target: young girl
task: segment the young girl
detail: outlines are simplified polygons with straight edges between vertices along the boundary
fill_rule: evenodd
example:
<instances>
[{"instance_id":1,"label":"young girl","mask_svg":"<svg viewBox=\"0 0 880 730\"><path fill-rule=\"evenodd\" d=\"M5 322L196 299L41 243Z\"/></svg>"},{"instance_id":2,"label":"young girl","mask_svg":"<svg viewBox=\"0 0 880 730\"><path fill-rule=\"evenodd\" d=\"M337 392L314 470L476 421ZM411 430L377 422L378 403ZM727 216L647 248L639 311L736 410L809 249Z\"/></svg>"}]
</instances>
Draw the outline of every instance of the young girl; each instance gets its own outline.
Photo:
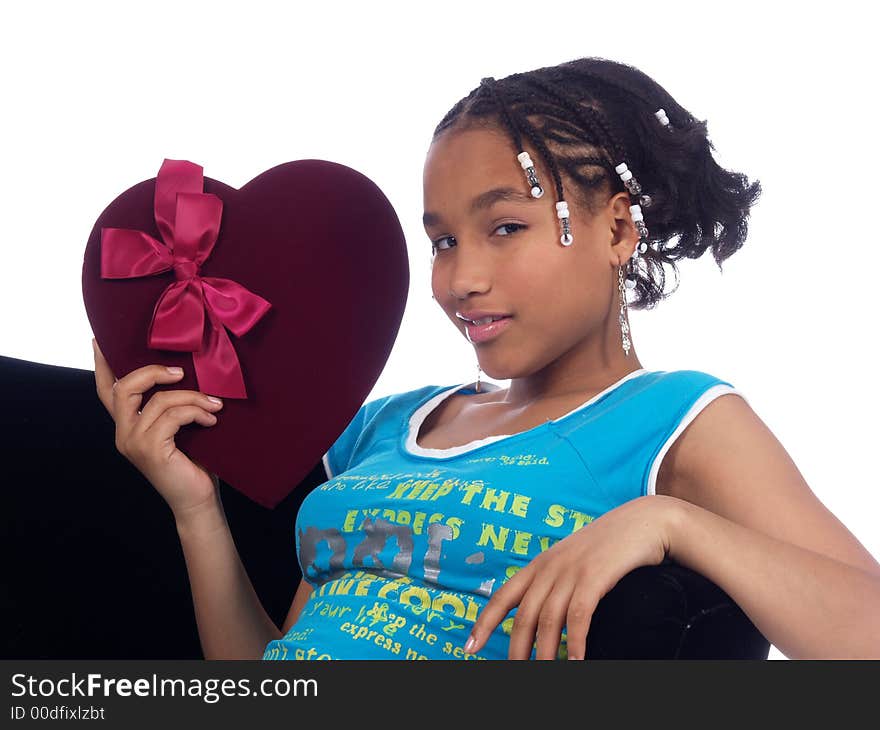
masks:
<instances>
[{"instance_id":1,"label":"young girl","mask_svg":"<svg viewBox=\"0 0 880 730\"><path fill-rule=\"evenodd\" d=\"M189 572L205 658L584 658L591 617L599 601L626 573L670 559L710 579L733 599L771 643L789 657L880 657L880 565L814 495L788 454L732 384L699 370L657 371L642 367L629 331L628 307L651 308L664 296L664 267L710 252L719 264L742 246L759 185L715 163L705 127L650 78L630 65L587 58L482 83L451 109L435 130L424 169L424 224L433 249L432 288L437 305L474 348L480 371L511 382L507 389L475 383L420 388L365 403L323 458L328 480L306 497L296 521L296 546L304 578L280 631L261 606L234 546L212 476L175 448L173 436L184 423L214 424L220 408L199 392L160 391L139 411L143 391L178 378L157 365L137 369L115 382L95 343L98 394L117 424L117 446L148 478L173 509Z\"/></svg>"}]
</instances>

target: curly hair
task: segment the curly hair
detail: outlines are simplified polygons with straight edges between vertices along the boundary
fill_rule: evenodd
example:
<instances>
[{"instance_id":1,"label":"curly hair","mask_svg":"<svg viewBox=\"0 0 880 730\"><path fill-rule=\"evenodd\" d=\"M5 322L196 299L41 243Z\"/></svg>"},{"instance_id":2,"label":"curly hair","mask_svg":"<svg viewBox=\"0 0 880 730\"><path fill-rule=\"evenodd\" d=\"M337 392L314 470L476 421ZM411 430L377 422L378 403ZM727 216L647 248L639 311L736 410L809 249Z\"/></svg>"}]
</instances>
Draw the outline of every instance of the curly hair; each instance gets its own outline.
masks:
<instances>
[{"instance_id":1,"label":"curly hair","mask_svg":"<svg viewBox=\"0 0 880 730\"><path fill-rule=\"evenodd\" d=\"M697 120L654 80L631 65L596 57L587 57L498 79L488 78L451 108L434 130L434 139L447 130L477 127L506 129L517 152L523 150L522 141L525 137L540 154L551 173L558 200L564 200L563 174L575 185L574 198L592 214L600 197L626 190L614 168L624 160L650 198L650 207L642 205L645 224L649 230L649 248L634 263L636 282L630 307L648 310L677 290L679 277L676 260L700 257L709 247L718 266L741 247L747 236L749 211L761 193L760 183L718 165L713 156L714 147L708 138L706 122ZM670 266L676 278L675 288L665 293L665 264ZM654 114L660 108L665 109L671 127L661 126Z\"/></svg>"}]
</instances>

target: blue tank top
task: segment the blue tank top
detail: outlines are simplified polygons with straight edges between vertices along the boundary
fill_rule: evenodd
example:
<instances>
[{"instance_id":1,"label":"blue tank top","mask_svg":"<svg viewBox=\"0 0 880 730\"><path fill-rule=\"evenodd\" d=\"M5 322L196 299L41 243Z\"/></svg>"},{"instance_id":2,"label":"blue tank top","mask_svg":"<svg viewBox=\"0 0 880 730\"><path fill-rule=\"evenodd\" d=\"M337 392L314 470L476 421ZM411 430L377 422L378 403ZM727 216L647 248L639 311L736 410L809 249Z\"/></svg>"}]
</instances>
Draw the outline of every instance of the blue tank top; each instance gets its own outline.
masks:
<instances>
[{"instance_id":1,"label":"blue tank top","mask_svg":"<svg viewBox=\"0 0 880 730\"><path fill-rule=\"evenodd\" d=\"M323 458L329 480L315 488L303 502L296 521L295 538L301 573L314 589L294 626L280 639L268 643L263 659L506 659L514 609L476 656L464 655L463 648L476 617L494 591L539 553L613 508L642 495L653 494L662 458L682 430L717 396L736 391L730 383L698 370L656 371L638 369L563 416L516 434L492 436L446 449L422 448L416 438L427 415L453 393L474 394L473 383L450 386L430 386L378 398L364 404ZM566 654L564 634L559 656Z\"/></svg>"}]
</instances>

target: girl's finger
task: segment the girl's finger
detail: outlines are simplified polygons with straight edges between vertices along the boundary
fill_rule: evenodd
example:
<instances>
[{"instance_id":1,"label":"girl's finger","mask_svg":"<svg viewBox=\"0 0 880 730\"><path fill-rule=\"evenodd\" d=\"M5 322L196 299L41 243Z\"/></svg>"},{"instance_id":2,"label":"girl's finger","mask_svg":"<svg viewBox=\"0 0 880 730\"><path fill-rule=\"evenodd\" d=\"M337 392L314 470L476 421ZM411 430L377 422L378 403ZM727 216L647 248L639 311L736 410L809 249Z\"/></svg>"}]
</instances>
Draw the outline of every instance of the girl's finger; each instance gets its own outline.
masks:
<instances>
[{"instance_id":1,"label":"girl's finger","mask_svg":"<svg viewBox=\"0 0 880 730\"><path fill-rule=\"evenodd\" d=\"M138 413L138 426L145 431L152 427L163 414L176 408L193 406L205 411L210 414L219 412L224 407L221 399L212 399L212 397L198 391L180 390L159 392L151 398Z\"/></svg>"},{"instance_id":2,"label":"girl's finger","mask_svg":"<svg viewBox=\"0 0 880 730\"><path fill-rule=\"evenodd\" d=\"M557 658L563 628L565 624L569 604L572 598L573 589L564 587L558 583L544 601L537 621L536 644L536 658L540 660L552 660Z\"/></svg>"},{"instance_id":3,"label":"girl's finger","mask_svg":"<svg viewBox=\"0 0 880 730\"><path fill-rule=\"evenodd\" d=\"M541 615L543 606L553 589L553 583L547 580L543 581L536 580L530 585L528 590L519 602L514 620L509 643L508 658L514 660L526 660L530 658L535 641L539 619Z\"/></svg>"},{"instance_id":4,"label":"girl's finger","mask_svg":"<svg viewBox=\"0 0 880 730\"><path fill-rule=\"evenodd\" d=\"M527 566L497 590L480 612L472 628L471 634L464 647L464 651L471 654L475 653L481 649L492 632L515 606L518 605L529 585Z\"/></svg>"},{"instance_id":5,"label":"girl's finger","mask_svg":"<svg viewBox=\"0 0 880 730\"><path fill-rule=\"evenodd\" d=\"M592 617L599 601L591 598L588 592L575 592L569 603L566 619L566 625L568 660L583 660L586 656L586 642Z\"/></svg>"},{"instance_id":6,"label":"girl's finger","mask_svg":"<svg viewBox=\"0 0 880 730\"><path fill-rule=\"evenodd\" d=\"M176 373L162 365L149 365L133 371L116 382L113 391L113 413L117 426L126 431L131 430L137 425L143 428L149 427L155 418L141 422L140 407L142 403L144 393L157 384L177 382L184 374L180 368Z\"/></svg>"},{"instance_id":7,"label":"girl's finger","mask_svg":"<svg viewBox=\"0 0 880 730\"><path fill-rule=\"evenodd\" d=\"M150 441L161 442L172 439L182 426L192 423L198 423L204 426L213 426L217 421L217 417L198 405L183 405L165 409L154 421L147 426L146 432L149 437Z\"/></svg>"}]
</instances>

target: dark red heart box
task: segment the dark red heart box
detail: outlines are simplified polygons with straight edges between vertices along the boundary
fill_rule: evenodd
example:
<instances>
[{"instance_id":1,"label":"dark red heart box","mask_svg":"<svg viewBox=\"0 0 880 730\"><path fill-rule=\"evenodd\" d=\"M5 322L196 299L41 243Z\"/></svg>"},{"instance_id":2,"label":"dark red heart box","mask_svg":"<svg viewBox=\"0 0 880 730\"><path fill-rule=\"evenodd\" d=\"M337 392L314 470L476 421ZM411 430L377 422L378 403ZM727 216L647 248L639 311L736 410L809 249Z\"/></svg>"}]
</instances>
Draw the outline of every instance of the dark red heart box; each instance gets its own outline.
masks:
<instances>
[{"instance_id":1,"label":"dark red heart box","mask_svg":"<svg viewBox=\"0 0 880 730\"><path fill-rule=\"evenodd\" d=\"M285 163L263 172L238 190L205 176L203 192L216 195L222 202L222 216L216 243L199 270L199 276L229 278L270 303L270 309L240 338L227 331L239 361L247 398L225 398L215 426L187 424L178 431L175 442L182 451L249 498L270 509L278 504L307 476L368 397L387 362L402 321L410 282L405 237L390 201L370 179L347 166L311 158ZM97 219L85 249L82 277L84 304L95 337L113 373L119 378L147 363L184 367L184 378L172 384L155 386L144 393L141 408L160 389L200 390L190 352L152 349L146 344L154 310L165 288L176 281L174 271L123 279L106 279L101 276L101 228L136 229L162 241L154 214L155 177L132 186L113 201Z\"/></svg>"}]
</instances>

